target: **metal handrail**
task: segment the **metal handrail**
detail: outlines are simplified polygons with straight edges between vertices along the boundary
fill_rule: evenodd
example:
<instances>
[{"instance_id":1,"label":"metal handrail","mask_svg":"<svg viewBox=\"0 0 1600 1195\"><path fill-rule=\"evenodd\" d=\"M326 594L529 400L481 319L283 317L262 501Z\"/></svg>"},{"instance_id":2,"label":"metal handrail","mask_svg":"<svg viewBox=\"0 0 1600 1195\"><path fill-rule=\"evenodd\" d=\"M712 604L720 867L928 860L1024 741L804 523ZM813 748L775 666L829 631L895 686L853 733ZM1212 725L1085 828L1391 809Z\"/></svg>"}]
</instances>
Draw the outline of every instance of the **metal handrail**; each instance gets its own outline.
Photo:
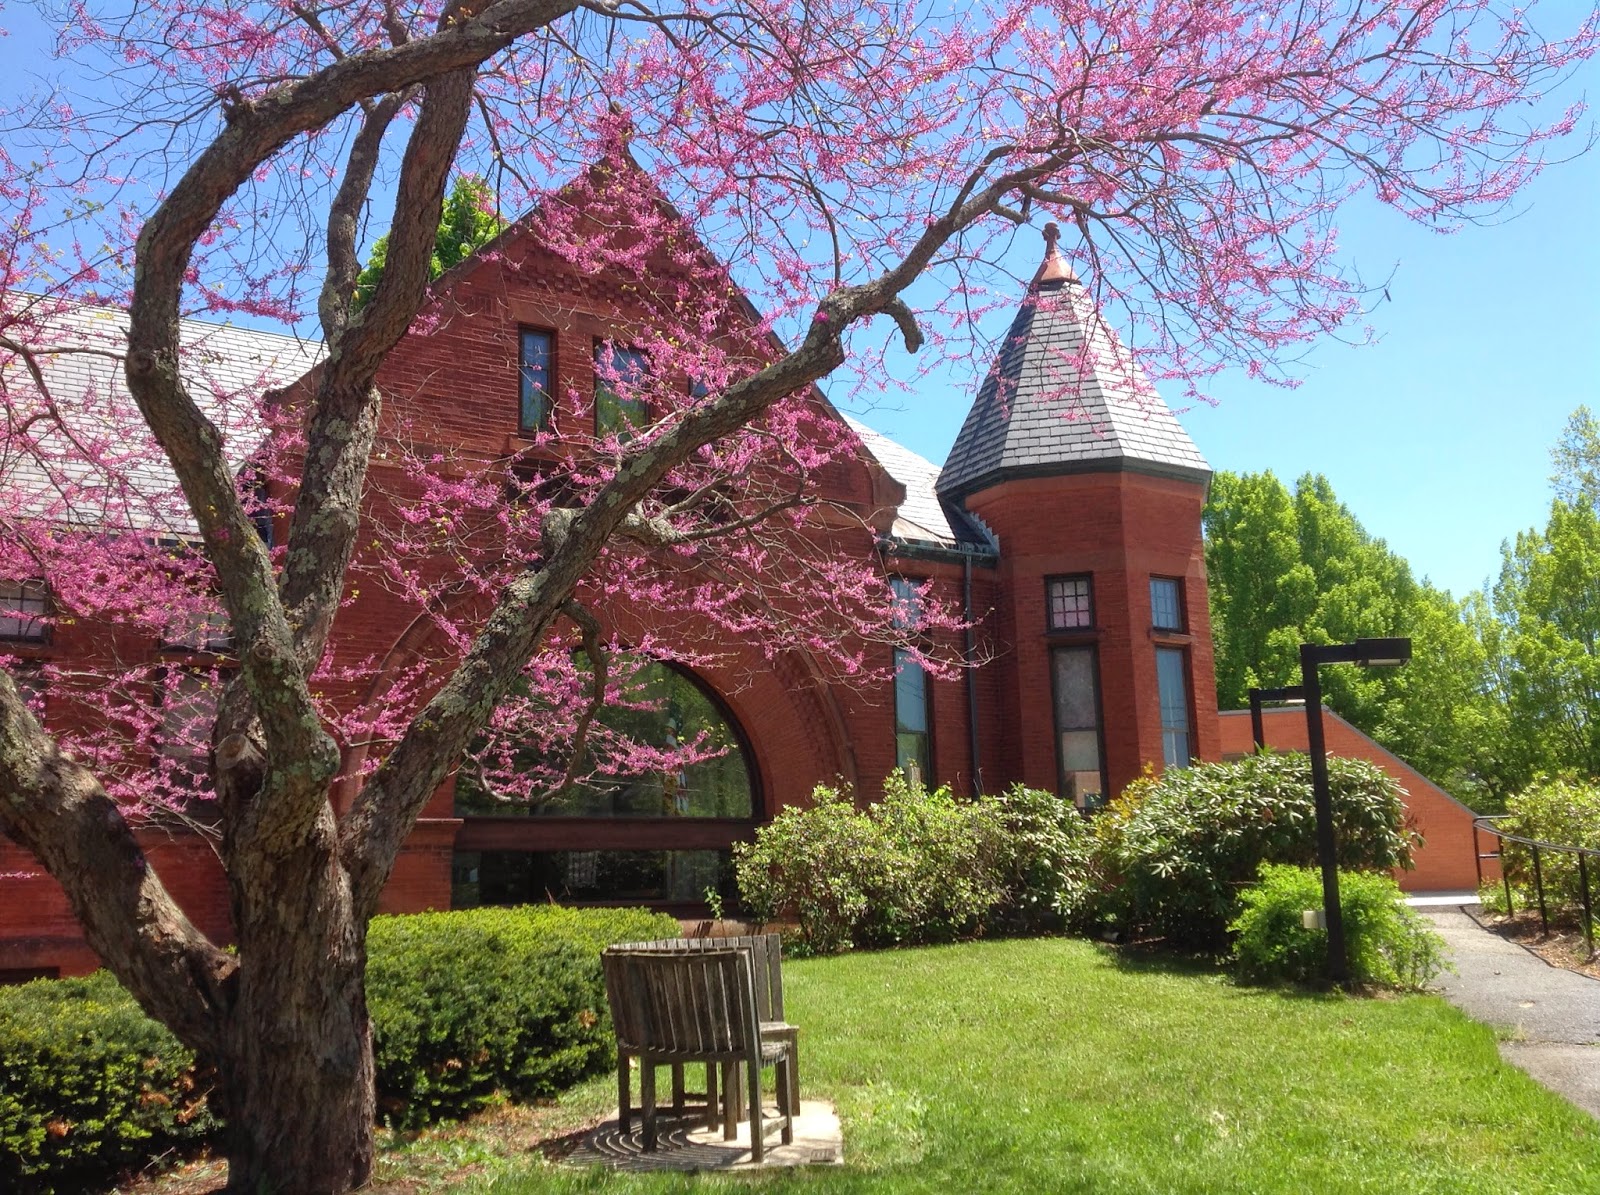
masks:
<instances>
[{"instance_id":1,"label":"metal handrail","mask_svg":"<svg viewBox=\"0 0 1600 1195\"><path fill-rule=\"evenodd\" d=\"M1551 842L1505 832L1492 824L1512 816L1508 814L1475 816L1473 820L1473 841L1479 888L1483 882L1482 863L1484 859L1499 859L1508 917L1514 912L1511 885L1505 859L1505 843L1515 843L1529 848L1534 868L1534 878L1543 934L1549 935L1549 921L1544 883L1541 852L1569 853L1578 856L1580 898L1585 939L1589 955L1594 956L1593 904L1590 889L1587 860L1590 856L1600 858L1600 848L1578 846ZM1499 839L1500 848L1488 854L1480 850L1479 834L1480 830Z\"/></svg>"}]
</instances>

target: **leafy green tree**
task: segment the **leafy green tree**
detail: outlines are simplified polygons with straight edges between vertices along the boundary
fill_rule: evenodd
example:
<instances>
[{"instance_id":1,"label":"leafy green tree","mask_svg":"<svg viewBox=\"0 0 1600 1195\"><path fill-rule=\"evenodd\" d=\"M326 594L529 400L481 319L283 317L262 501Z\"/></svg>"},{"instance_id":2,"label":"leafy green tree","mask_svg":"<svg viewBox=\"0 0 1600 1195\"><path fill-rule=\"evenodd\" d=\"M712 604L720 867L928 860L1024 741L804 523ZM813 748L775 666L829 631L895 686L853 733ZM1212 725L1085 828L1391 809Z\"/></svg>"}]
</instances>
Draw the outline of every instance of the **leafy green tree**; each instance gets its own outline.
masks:
<instances>
[{"instance_id":1,"label":"leafy green tree","mask_svg":"<svg viewBox=\"0 0 1600 1195\"><path fill-rule=\"evenodd\" d=\"M1405 669L1328 669L1322 676L1327 705L1469 803L1497 805L1506 780L1500 753L1504 716L1490 694L1485 629L1492 620L1480 597L1463 602L1413 576L1408 563L1367 532L1321 476L1305 475L1291 492L1270 472L1240 475L1223 472L1215 476L1205 516L1208 575L1216 649L1218 700L1223 708L1244 708L1250 687L1272 687L1299 683L1299 644L1344 642L1363 637L1402 635L1413 638L1414 658Z\"/></svg>"},{"instance_id":2,"label":"leafy green tree","mask_svg":"<svg viewBox=\"0 0 1600 1195\"><path fill-rule=\"evenodd\" d=\"M1600 519L1593 499L1577 484L1574 500L1554 499L1546 529L1525 531L1503 549L1502 571L1492 597L1498 625L1496 688L1506 707L1510 781L1519 790L1540 773L1572 772L1600 777L1600 594L1595 585L1600 572Z\"/></svg>"},{"instance_id":3,"label":"leafy green tree","mask_svg":"<svg viewBox=\"0 0 1600 1195\"><path fill-rule=\"evenodd\" d=\"M477 175L463 175L457 179L444 203L435 248L430 262L429 277L431 281L476 252L501 232L507 224L497 212L492 190L486 180ZM389 238L384 234L374 242L368 262L357 277L355 306L359 309L370 299L384 270L387 258Z\"/></svg>"},{"instance_id":4,"label":"leafy green tree","mask_svg":"<svg viewBox=\"0 0 1600 1195\"><path fill-rule=\"evenodd\" d=\"M1554 469L1550 479L1558 497L1570 504L1575 503L1580 496L1587 496L1592 502L1600 502L1600 425L1587 406L1580 405L1570 416L1551 455Z\"/></svg>"},{"instance_id":5,"label":"leafy green tree","mask_svg":"<svg viewBox=\"0 0 1600 1195\"><path fill-rule=\"evenodd\" d=\"M1298 628L1308 623L1317 605L1316 577L1301 558L1297 516L1290 493L1270 471L1252 474L1219 473L1214 476L1204 517L1208 579L1215 646L1215 664L1219 702L1227 709L1246 705L1248 688L1289 684L1297 666Z\"/></svg>"}]
</instances>

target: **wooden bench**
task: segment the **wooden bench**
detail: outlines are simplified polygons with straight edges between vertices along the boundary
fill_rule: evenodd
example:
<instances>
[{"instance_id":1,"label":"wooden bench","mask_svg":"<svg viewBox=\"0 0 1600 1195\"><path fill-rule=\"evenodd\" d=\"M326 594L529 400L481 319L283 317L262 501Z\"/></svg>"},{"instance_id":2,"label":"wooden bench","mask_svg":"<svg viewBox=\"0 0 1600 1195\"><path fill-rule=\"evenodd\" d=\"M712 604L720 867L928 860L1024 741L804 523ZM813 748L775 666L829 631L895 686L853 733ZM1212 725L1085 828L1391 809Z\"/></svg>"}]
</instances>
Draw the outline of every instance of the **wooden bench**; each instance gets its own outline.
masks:
<instances>
[{"instance_id":1,"label":"wooden bench","mask_svg":"<svg viewBox=\"0 0 1600 1195\"><path fill-rule=\"evenodd\" d=\"M648 940L620 944L614 949L639 952L702 952L708 950L743 949L750 952L763 1040L786 1043L788 1047L788 1105L792 1112L799 1112L798 1027L787 1023L784 1008L781 935L775 933L755 935ZM628 1056L618 1050L619 1118L622 1131L627 1132L631 1123ZM686 1094L683 1065L672 1068L673 1100L675 1113L683 1114ZM715 1079L708 1067L706 1086L707 1107L715 1104ZM731 1093L736 1118L740 1115L742 1093L737 1084Z\"/></svg>"},{"instance_id":2,"label":"wooden bench","mask_svg":"<svg viewBox=\"0 0 1600 1195\"><path fill-rule=\"evenodd\" d=\"M783 1143L792 1143L795 1106L791 1101L790 1050L788 1041L763 1039L750 950L734 948L695 950L632 950L612 946L602 953L602 963L620 1058L637 1057L640 1062L644 1150L655 1151L658 1142L655 1073L657 1065L707 1064L707 1123L716 1123L715 1068L722 1070L722 1121L725 1140L736 1137L738 1115L735 1095L741 1068L747 1084L752 1159L763 1161L765 1148L759 1074L765 1062L776 1066ZM628 1131L629 1100L625 1065L619 1069L622 1129Z\"/></svg>"}]
</instances>

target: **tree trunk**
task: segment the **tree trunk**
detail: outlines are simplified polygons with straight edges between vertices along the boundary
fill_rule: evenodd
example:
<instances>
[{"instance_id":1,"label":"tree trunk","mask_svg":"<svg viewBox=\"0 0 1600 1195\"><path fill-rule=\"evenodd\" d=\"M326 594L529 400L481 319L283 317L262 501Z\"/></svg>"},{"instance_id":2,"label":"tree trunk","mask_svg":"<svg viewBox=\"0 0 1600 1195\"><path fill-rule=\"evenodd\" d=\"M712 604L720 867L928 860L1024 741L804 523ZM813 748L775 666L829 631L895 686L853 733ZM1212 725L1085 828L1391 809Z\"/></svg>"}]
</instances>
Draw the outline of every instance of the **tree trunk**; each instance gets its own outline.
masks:
<instances>
[{"instance_id":1,"label":"tree trunk","mask_svg":"<svg viewBox=\"0 0 1600 1195\"><path fill-rule=\"evenodd\" d=\"M226 1033L225 1056L219 1059L228 1132L228 1191L262 1195L338 1195L362 1186L370 1177L374 1154L375 1078L370 1025L364 992L365 930L353 917L347 878L332 852L322 845L274 862L273 874L288 876L317 856L298 882L253 876L235 877L236 911L241 910L237 997Z\"/></svg>"}]
</instances>

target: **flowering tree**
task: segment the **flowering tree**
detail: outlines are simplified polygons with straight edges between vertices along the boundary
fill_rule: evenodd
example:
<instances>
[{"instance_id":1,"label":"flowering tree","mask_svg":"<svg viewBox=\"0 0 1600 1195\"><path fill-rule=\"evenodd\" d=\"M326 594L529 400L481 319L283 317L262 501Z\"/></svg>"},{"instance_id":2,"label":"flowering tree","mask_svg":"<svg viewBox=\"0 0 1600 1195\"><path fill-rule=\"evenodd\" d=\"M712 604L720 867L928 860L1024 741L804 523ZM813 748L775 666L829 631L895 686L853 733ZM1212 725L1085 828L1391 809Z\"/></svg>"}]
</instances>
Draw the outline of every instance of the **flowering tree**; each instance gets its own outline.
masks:
<instances>
[{"instance_id":1,"label":"flowering tree","mask_svg":"<svg viewBox=\"0 0 1600 1195\"><path fill-rule=\"evenodd\" d=\"M1331 218L1340 202L1366 191L1417 220L1444 225L1502 206L1539 167L1541 146L1572 123L1528 129L1526 102L1596 45L1593 24L1556 43L1484 0L1115 0L934 6L896 1L484 0L434 5L163 0L135 6L72 5L57 46L74 70L107 80L86 98L16 106L0 140L6 455L29 498L6 523L4 574L47 578L59 610L166 625L174 605L202 619L213 591L230 621L238 668L217 709L208 758L239 943L229 954L187 922L144 859L112 787L145 783L122 763L67 751L34 718L11 676L0 671L0 824L63 884L93 946L148 1010L219 1067L230 1118L230 1188L338 1192L363 1183L372 1165L373 1071L363 992L364 930L400 846L429 796L519 686L572 684L541 650L586 639L597 663L606 647L588 601L619 588L761 642L802 631L843 669L858 667L860 635L895 620L880 582L834 566L786 605L750 594L773 553L804 549L823 561L840 529L807 505L806 475L849 446L824 429L808 387L839 368L870 378L887 348L876 317L886 315L906 347L960 352L985 270L1014 228L1039 212L1062 223L1102 302L1116 304L1149 366L1194 377L1236 361L1256 367L1357 314L1362 291L1337 263ZM386 743L342 814L329 799L346 733L314 694L364 527L362 495L374 446L406 435L383 421L379 370L406 332L437 317L428 282L444 198L455 168L485 174L553 252L628 281L648 374L616 355L600 368L627 418L597 437L550 439L513 504L502 482L419 465L408 509L449 508L448 546L425 516L392 523L392 583L436 610L445 584L469 594L440 619L456 644L445 675L405 685L363 716ZM179 317L231 311L292 322L314 305L324 348L318 369L285 395L282 376L219 377ZM251 463L275 479L289 535L276 554L258 537ZM369 221L390 210L382 278L355 303ZM130 409L91 377L63 382L63 363L109 356L123 373ZM171 486L142 485L133 455L149 444ZM125 306L126 321L98 331L82 303Z\"/></svg>"}]
</instances>

